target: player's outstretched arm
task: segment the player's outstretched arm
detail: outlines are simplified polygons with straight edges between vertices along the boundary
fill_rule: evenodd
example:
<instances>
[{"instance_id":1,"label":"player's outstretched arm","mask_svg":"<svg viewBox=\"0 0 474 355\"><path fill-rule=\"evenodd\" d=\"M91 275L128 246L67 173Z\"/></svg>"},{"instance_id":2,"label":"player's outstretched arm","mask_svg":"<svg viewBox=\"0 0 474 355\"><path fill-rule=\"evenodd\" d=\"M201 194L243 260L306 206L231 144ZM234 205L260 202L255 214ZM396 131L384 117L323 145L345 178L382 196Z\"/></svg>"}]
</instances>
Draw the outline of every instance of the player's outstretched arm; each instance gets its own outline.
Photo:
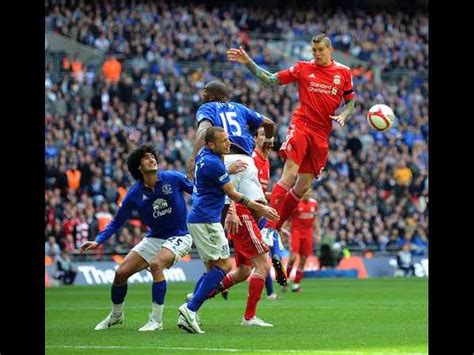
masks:
<instances>
[{"instance_id":1,"label":"player's outstretched arm","mask_svg":"<svg viewBox=\"0 0 474 355\"><path fill-rule=\"evenodd\" d=\"M96 249L99 245L97 242L93 241L88 241L84 243L80 246L80 253L83 253L87 251L92 249Z\"/></svg>"},{"instance_id":2,"label":"player's outstretched arm","mask_svg":"<svg viewBox=\"0 0 474 355\"><path fill-rule=\"evenodd\" d=\"M244 195L236 191L231 181L221 186L221 187L231 200L238 202L246 206L250 209L262 214L266 218L273 221L279 221L279 216L276 210L269 206L264 205L250 199Z\"/></svg>"},{"instance_id":3,"label":"player's outstretched arm","mask_svg":"<svg viewBox=\"0 0 474 355\"><path fill-rule=\"evenodd\" d=\"M276 85L280 84L278 77L275 73L271 73L263 69L256 64L248 55L242 46L238 48L231 48L227 50L227 57L229 61L236 62L246 65L253 75L260 79L264 84L269 86Z\"/></svg>"}]
</instances>

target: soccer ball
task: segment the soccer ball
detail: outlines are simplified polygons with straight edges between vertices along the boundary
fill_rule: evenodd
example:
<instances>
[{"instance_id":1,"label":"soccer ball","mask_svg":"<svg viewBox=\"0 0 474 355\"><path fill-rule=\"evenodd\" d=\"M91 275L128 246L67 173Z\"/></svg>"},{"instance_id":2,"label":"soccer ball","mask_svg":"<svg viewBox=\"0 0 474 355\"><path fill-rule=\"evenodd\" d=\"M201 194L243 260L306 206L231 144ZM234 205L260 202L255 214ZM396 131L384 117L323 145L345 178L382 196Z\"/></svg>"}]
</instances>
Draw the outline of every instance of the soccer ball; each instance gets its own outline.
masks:
<instances>
[{"instance_id":1,"label":"soccer ball","mask_svg":"<svg viewBox=\"0 0 474 355\"><path fill-rule=\"evenodd\" d=\"M378 131L383 132L387 131L392 127L394 120L394 115L393 111L389 106L382 104L376 104L371 107L367 115L367 119L369 126Z\"/></svg>"}]
</instances>

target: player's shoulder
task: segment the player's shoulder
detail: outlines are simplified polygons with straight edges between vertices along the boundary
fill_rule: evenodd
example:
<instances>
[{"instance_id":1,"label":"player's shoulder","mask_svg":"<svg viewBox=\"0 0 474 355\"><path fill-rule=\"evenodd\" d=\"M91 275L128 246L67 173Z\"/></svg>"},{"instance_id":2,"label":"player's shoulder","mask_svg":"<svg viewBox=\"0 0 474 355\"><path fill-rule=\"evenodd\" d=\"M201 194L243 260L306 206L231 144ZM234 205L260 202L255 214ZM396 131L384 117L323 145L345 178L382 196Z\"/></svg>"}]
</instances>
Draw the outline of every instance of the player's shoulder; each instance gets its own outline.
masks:
<instances>
[{"instance_id":1,"label":"player's shoulder","mask_svg":"<svg viewBox=\"0 0 474 355\"><path fill-rule=\"evenodd\" d=\"M230 101L226 104L232 109L237 109L247 111L248 109L248 107L243 104L231 101Z\"/></svg>"},{"instance_id":2,"label":"player's shoulder","mask_svg":"<svg viewBox=\"0 0 474 355\"><path fill-rule=\"evenodd\" d=\"M316 199L315 199L311 197L310 196L309 201L310 203L316 205L318 204Z\"/></svg>"},{"instance_id":3,"label":"player's shoulder","mask_svg":"<svg viewBox=\"0 0 474 355\"><path fill-rule=\"evenodd\" d=\"M334 64L336 68L341 69L345 71L349 71L351 70L349 66L343 64L335 60L334 59Z\"/></svg>"},{"instance_id":4,"label":"player's shoulder","mask_svg":"<svg viewBox=\"0 0 474 355\"><path fill-rule=\"evenodd\" d=\"M182 179L185 175L185 174L179 171L175 170L167 170L165 171L160 171L160 177L164 179L171 179L169 180Z\"/></svg>"},{"instance_id":5,"label":"player's shoulder","mask_svg":"<svg viewBox=\"0 0 474 355\"><path fill-rule=\"evenodd\" d=\"M137 180L129 187L126 193L126 197L130 199L131 198L137 194L142 190L142 185L143 183L141 181Z\"/></svg>"},{"instance_id":6,"label":"player's shoulder","mask_svg":"<svg viewBox=\"0 0 474 355\"><path fill-rule=\"evenodd\" d=\"M211 108L211 109L215 108L217 103L213 101L209 102L207 102L200 105L198 109L199 110L203 109L207 109Z\"/></svg>"}]
</instances>

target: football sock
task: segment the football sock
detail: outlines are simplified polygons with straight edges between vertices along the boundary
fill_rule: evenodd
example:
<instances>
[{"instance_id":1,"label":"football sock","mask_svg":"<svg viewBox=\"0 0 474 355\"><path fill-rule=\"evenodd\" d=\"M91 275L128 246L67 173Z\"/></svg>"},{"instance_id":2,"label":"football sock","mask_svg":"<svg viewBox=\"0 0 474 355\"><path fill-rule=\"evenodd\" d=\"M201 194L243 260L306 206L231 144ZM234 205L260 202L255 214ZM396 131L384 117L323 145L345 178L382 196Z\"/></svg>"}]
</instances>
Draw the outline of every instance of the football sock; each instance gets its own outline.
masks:
<instances>
[{"instance_id":1,"label":"football sock","mask_svg":"<svg viewBox=\"0 0 474 355\"><path fill-rule=\"evenodd\" d=\"M233 273L228 273L224 278L221 283L222 283L223 289L227 289L231 287L235 284L235 280L232 274Z\"/></svg>"},{"instance_id":2,"label":"football sock","mask_svg":"<svg viewBox=\"0 0 474 355\"><path fill-rule=\"evenodd\" d=\"M164 304L164 300L167 288L167 285L166 280L162 280L164 281L157 282L153 282L152 287L152 302L155 304L162 305Z\"/></svg>"},{"instance_id":3,"label":"football sock","mask_svg":"<svg viewBox=\"0 0 474 355\"><path fill-rule=\"evenodd\" d=\"M294 281L295 284L299 284L303 277L304 271L299 269L297 269L296 275Z\"/></svg>"},{"instance_id":4,"label":"football sock","mask_svg":"<svg viewBox=\"0 0 474 355\"><path fill-rule=\"evenodd\" d=\"M270 206L273 207L278 213L282 204L286 194L288 191L290 187L280 181L275 185L275 186L272 191L270 198ZM268 221L267 225L273 228L275 228L275 226L277 222L269 221Z\"/></svg>"},{"instance_id":5,"label":"football sock","mask_svg":"<svg viewBox=\"0 0 474 355\"><path fill-rule=\"evenodd\" d=\"M195 285L195 287L193 293L194 295L201 284L203 280L206 275L206 273L204 273L198 280Z\"/></svg>"},{"instance_id":6,"label":"football sock","mask_svg":"<svg viewBox=\"0 0 474 355\"><path fill-rule=\"evenodd\" d=\"M296 207L301 199L301 197L296 194L293 188L291 188L286 195L284 199L282 204L282 208L278 211L280 218L278 222L276 223L275 228L276 230L280 230L283 224L293 212Z\"/></svg>"},{"instance_id":7,"label":"football sock","mask_svg":"<svg viewBox=\"0 0 474 355\"><path fill-rule=\"evenodd\" d=\"M207 299L209 295L218 285L221 281L226 275L224 271L220 267L214 266L211 270L207 272L198 288L195 292L191 300L187 304L188 308L192 311L197 312L201 306L203 302Z\"/></svg>"},{"instance_id":8,"label":"football sock","mask_svg":"<svg viewBox=\"0 0 474 355\"><path fill-rule=\"evenodd\" d=\"M292 266L288 266L290 267L286 266L288 267L286 268L288 280L290 279L290 275L292 270Z\"/></svg>"},{"instance_id":9,"label":"football sock","mask_svg":"<svg viewBox=\"0 0 474 355\"><path fill-rule=\"evenodd\" d=\"M155 317L156 320L160 321L162 320L162 316L164 305L162 304L152 303L152 313Z\"/></svg>"},{"instance_id":10,"label":"football sock","mask_svg":"<svg viewBox=\"0 0 474 355\"><path fill-rule=\"evenodd\" d=\"M114 308L114 312L121 313L123 310L123 304L126 294L127 294L128 284L126 283L125 285L119 286L112 285L111 292L111 298ZM117 307L114 306L117 305Z\"/></svg>"},{"instance_id":11,"label":"football sock","mask_svg":"<svg viewBox=\"0 0 474 355\"><path fill-rule=\"evenodd\" d=\"M266 292L268 296L272 294L273 292L273 281L270 273L268 273L265 279L265 284Z\"/></svg>"},{"instance_id":12,"label":"football sock","mask_svg":"<svg viewBox=\"0 0 474 355\"><path fill-rule=\"evenodd\" d=\"M256 315L256 310L259 299L260 301L261 294L263 290L265 282L264 278L260 274L253 273L250 278L248 295L246 308L244 317L247 321Z\"/></svg>"}]
</instances>

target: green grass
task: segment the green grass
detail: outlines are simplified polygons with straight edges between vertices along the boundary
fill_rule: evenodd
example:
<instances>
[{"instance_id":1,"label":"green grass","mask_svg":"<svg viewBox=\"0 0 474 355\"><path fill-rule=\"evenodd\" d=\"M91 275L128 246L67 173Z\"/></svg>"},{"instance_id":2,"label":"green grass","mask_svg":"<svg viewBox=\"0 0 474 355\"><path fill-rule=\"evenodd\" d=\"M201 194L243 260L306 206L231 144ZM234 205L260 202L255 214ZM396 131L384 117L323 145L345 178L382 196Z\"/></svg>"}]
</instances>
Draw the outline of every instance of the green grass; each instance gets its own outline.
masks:
<instances>
[{"instance_id":1,"label":"green grass","mask_svg":"<svg viewBox=\"0 0 474 355\"><path fill-rule=\"evenodd\" d=\"M201 309L202 327L206 334L188 334L177 327L177 309L184 301L184 295L192 290L193 283L169 283L164 312L164 331L142 333L137 331L146 321L151 308L151 285L129 284L125 307L125 323L104 331L94 331L94 326L110 312L110 286L77 286L46 289L46 354L202 354L235 352L256 354L301 353L329 354L428 353L428 310L427 279L411 278L382 278L378 279L304 279L302 283L303 293L281 293L276 283L275 288L282 298L272 302L262 295L257 314L266 321L274 324L273 328L249 328L239 325L246 305L247 282L231 288L228 302L219 296L206 302Z\"/></svg>"}]
</instances>

